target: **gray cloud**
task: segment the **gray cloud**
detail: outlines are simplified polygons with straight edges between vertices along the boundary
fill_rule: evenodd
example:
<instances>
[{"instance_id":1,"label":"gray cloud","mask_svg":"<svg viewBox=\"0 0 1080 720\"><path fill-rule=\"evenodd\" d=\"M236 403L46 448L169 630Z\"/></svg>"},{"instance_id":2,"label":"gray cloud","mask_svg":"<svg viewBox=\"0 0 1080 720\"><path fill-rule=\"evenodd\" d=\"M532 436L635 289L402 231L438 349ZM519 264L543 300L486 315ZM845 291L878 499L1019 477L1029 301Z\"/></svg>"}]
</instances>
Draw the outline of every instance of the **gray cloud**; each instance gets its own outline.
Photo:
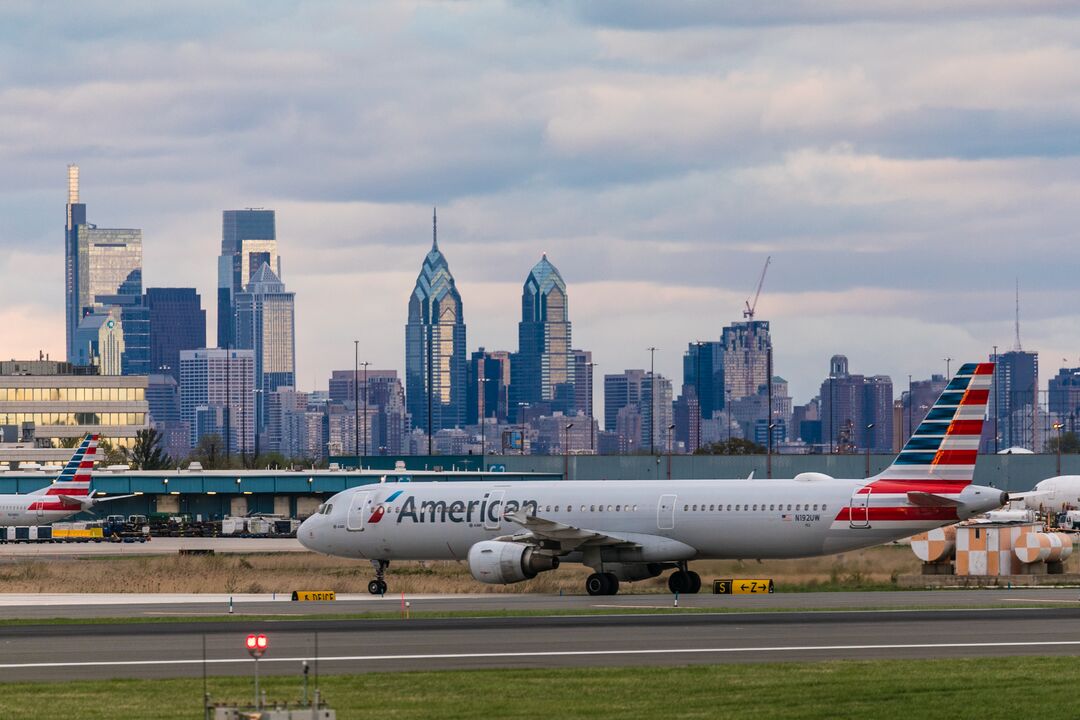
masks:
<instances>
[{"instance_id":1,"label":"gray cloud","mask_svg":"<svg viewBox=\"0 0 1080 720\"><path fill-rule=\"evenodd\" d=\"M762 308L775 312L778 350L798 396L807 397L831 352L874 340L864 371L921 372L951 332L965 350L1008 341L1012 281L1020 275L1029 309L1033 342L1064 353L1060 321L1074 297L1080 124L1080 19L1063 3L1022 4L987 1L963 3L793 3L768 5L685 3L201 3L149 8L143 3L81 3L70 12L44 11L35 3L6 4L0 17L0 247L37 267L35 281L0 284L0 304L54 320L60 348L64 164L79 161L91 222L144 228L148 285L196 285L210 310L222 208L277 207L286 282L299 293L302 382L322 377L335 360L327 340L345 330L381 339L372 361L400 366L404 304L430 236L430 206L438 203L445 247L464 294L471 345L514 345L516 295L527 270L546 249L569 281L577 344L593 349L606 372L643 362L638 346L665 346L664 370L678 379L681 348L736 318L767 253L775 256ZM888 334L875 327L866 309L904 333L904 342L888 348ZM333 305L344 298L356 312L343 321Z\"/></svg>"}]
</instances>

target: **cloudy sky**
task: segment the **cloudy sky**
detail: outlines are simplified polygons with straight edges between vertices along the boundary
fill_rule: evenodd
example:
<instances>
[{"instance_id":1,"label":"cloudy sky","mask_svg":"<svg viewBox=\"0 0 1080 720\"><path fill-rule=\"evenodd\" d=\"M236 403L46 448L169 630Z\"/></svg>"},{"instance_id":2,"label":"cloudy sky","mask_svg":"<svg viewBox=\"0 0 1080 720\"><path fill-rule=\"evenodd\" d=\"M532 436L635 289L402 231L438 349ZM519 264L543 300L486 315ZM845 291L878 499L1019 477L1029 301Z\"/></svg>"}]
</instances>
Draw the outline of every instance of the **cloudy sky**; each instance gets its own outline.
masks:
<instances>
[{"instance_id":1,"label":"cloudy sky","mask_svg":"<svg viewBox=\"0 0 1080 720\"><path fill-rule=\"evenodd\" d=\"M897 383L945 370L944 358L973 359L1013 345L1014 283L1020 281L1022 346L1041 352L1044 379L1062 364L1080 365L1080 232L1080 17L1074 3L1006 0L814 0L771 3L604 0L589 2L316 2L192 0L184 3L104 2L50 3L10 0L0 8L0 293L0 357L63 355L63 225L67 162L79 163L89 220L103 227L141 227L145 244L145 285L198 287L214 333L214 292L223 208L276 208L285 283L297 293L299 386L324 388L330 369L352 367L354 337L374 367L402 368L407 299L431 238L431 207L439 206L439 238L463 297L469 346L515 350L521 282L545 251L569 284L575 346L593 350L599 373L648 365L648 346L658 346L657 368L681 383L681 356L689 341L717 338L752 292L766 255L773 256L757 316L772 321L777 368L800 403L815 395L833 353L847 354L854 372L891 374Z\"/></svg>"}]
</instances>

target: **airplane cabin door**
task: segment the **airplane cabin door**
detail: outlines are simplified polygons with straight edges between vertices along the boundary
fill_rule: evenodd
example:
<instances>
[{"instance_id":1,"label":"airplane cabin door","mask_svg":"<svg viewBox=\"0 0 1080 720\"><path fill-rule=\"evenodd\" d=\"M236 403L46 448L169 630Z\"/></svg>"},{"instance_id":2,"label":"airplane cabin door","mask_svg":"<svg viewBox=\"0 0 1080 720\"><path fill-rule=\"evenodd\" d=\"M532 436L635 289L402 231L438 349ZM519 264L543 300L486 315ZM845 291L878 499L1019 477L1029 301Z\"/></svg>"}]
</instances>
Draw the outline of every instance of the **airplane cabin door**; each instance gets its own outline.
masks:
<instances>
[{"instance_id":1,"label":"airplane cabin door","mask_svg":"<svg viewBox=\"0 0 1080 720\"><path fill-rule=\"evenodd\" d=\"M869 516L870 496L870 487L866 486L867 493L860 492L863 488L859 487L854 490L849 505L849 526L856 529L869 528L870 526Z\"/></svg>"},{"instance_id":2,"label":"airplane cabin door","mask_svg":"<svg viewBox=\"0 0 1080 720\"><path fill-rule=\"evenodd\" d=\"M658 501L657 514L657 527L661 530L669 530L674 529L675 520L674 516L677 497L675 494L663 494Z\"/></svg>"},{"instance_id":3,"label":"airplane cabin door","mask_svg":"<svg viewBox=\"0 0 1080 720\"><path fill-rule=\"evenodd\" d=\"M352 495L349 506L346 524L346 529L350 531L364 531L365 516L371 511L371 492L357 492Z\"/></svg>"},{"instance_id":4,"label":"airplane cabin door","mask_svg":"<svg viewBox=\"0 0 1080 720\"><path fill-rule=\"evenodd\" d=\"M43 521L45 516L44 507L44 502L35 502L36 508L36 517L38 521Z\"/></svg>"}]
</instances>

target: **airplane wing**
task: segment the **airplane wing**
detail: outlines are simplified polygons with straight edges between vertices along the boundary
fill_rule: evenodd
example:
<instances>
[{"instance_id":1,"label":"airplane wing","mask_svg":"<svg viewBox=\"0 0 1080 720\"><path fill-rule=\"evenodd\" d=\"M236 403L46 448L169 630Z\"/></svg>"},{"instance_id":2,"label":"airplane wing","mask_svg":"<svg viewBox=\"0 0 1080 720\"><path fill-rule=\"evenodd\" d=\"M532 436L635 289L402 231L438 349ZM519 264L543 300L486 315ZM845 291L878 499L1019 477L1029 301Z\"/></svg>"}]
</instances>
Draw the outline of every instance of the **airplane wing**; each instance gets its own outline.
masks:
<instances>
[{"instance_id":1,"label":"airplane wing","mask_svg":"<svg viewBox=\"0 0 1080 720\"><path fill-rule=\"evenodd\" d=\"M618 546L628 548L640 547L638 543L599 532L573 526L535 516L529 516L521 510L503 515L505 519L521 526L523 531L515 534L498 538L503 541L528 543L547 546L557 543L561 552L570 552L585 547L608 546Z\"/></svg>"}]
</instances>

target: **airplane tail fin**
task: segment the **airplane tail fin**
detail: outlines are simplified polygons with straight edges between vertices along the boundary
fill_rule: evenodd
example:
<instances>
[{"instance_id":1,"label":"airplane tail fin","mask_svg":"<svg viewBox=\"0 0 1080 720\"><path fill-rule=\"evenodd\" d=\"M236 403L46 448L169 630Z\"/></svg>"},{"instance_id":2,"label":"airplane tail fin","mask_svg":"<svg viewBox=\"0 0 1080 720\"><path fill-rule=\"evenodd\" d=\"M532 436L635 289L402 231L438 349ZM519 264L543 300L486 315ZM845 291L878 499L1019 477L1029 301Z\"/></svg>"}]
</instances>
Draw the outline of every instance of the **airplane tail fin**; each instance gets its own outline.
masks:
<instances>
[{"instance_id":1,"label":"airplane tail fin","mask_svg":"<svg viewBox=\"0 0 1080 720\"><path fill-rule=\"evenodd\" d=\"M933 493L959 492L972 481L994 370L994 363L969 363L961 366L921 423L917 427L893 463L884 472L870 479L877 485L881 481L895 481L903 483L927 483L926 491Z\"/></svg>"},{"instance_id":2,"label":"airplane tail fin","mask_svg":"<svg viewBox=\"0 0 1080 720\"><path fill-rule=\"evenodd\" d=\"M64 496L69 499L88 500L93 492L91 472L93 468L100 435L92 434L85 437L62 471L51 484L34 492L34 494L53 496Z\"/></svg>"}]
</instances>

